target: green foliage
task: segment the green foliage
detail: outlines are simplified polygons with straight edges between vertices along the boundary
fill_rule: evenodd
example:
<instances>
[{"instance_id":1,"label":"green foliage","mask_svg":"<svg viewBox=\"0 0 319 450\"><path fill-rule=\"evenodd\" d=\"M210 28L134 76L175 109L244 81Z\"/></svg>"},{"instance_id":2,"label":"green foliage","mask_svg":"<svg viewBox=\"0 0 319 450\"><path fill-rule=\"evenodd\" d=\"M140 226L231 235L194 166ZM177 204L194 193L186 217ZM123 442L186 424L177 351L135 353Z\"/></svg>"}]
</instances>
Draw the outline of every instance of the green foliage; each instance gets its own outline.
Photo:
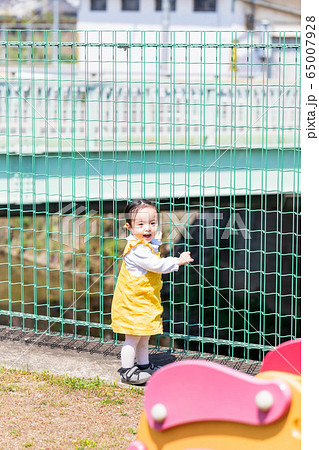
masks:
<instances>
[{"instance_id":1,"label":"green foliage","mask_svg":"<svg viewBox=\"0 0 319 450\"><path fill-rule=\"evenodd\" d=\"M86 439L78 439L75 441L73 441L73 443L75 446L75 448L81 450L87 448L92 448L96 447L97 442L92 440Z\"/></svg>"},{"instance_id":2,"label":"green foliage","mask_svg":"<svg viewBox=\"0 0 319 450\"><path fill-rule=\"evenodd\" d=\"M16 429L11 430L10 433L12 436L16 437L21 436L21 432L20 430L15 428Z\"/></svg>"},{"instance_id":3,"label":"green foliage","mask_svg":"<svg viewBox=\"0 0 319 450\"><path fill-rule=\"evenodd\" d=\"M101 405L104 406L111 404L118 405L119 405L124 403L124 399L118 397L113 395L107 395L106 398L102 399L101 401ZM122 394L117 394L120 395Z\"/></svg>"}]
</instances>

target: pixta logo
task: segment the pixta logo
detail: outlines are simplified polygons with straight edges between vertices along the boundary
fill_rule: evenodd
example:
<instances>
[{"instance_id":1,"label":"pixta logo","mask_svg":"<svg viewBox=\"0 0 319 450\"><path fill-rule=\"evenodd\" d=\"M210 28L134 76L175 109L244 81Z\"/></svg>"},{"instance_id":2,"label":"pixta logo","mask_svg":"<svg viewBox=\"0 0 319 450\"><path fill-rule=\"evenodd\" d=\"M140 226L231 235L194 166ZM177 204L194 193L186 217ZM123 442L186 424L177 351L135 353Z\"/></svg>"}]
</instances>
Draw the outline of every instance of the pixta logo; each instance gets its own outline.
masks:
<instances>
[{"instance_id":1,"label":"pixta logo","mask_svg":"<svg viewBox=\"0 0 319 450\"><path fill-rule=\"evenodd\" d=\"M244 222L239 213L231 213L220 237L221 240L225 239L229 239L230 236L241 234L244 240L250 240L251 236ZM218 220L223 220L225 214L217 212L209 213L211 212L206 212L199 215L199 219L204 223L205 231L205 235L207 239L214 239L215 237L216 229L220 229L218 225Z\"/></svg>"},{"instance_id":2,"label":"pixta logo","mask_svg":"<svg viewBox=\"0 0 319 450\"><path fill-rule=\"evenodd\" d=\"M209 212L201 213L192 211L182 214L177 214L173 212L162 212L158 214L158 235L155 237L161 237L164 231L165 236L165 240L172 241L182 238L185 240L190 240L194 239L190 232L190 227L194 227L198 226L204 229L204 233L205 239L213 240L217 238L222 240L226 240L233 236L241 234L244 240L250 240L251 236L240 214L233 212L224 221L224 213L220 212ZM124 239L127 235L127 230L125 226L127 221L124 214L120 213L118 217L118 235L119 239ZM147 213L145 213L145 220L147 223ZM130 219L134 221L134 213ZM222 229L220 223L223 220L223 227Z\"/></svg>"},{"instance_id":3,"label":"pixta logo","mask_svg":"<svg viewBox=\"0 0 319 450\"><path fill-rule=\"evenodd\" d=\"M86 214L87 208L81 206L75 209L73 204L68 204L53 217L52 224L52 239L62 245L78 250L93 237L98 236L98 231L99 219L97 211L91 210Z\"/></svg>"}]
</instances>

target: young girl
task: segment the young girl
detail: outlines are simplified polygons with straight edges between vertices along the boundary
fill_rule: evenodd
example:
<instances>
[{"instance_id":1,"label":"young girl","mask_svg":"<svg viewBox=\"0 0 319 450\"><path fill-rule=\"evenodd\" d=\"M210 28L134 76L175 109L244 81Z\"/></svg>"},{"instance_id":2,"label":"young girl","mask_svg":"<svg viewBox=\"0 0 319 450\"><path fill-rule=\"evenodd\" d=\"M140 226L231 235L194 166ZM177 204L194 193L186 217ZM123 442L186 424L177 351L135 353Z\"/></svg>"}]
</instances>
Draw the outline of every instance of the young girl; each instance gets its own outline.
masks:
<instances>
[{"instance_id":1,"label":"young girl","mask_svg":"<svg viewBox=\"0 0 319 450\"><path fill-rule=\"evenodd\" d=\"M131 233L127 240L128 241L123 254L124 258L113 297L111 314L112 318L111 326L114 332L125 334L125 340L121 353L121 362L122 366L119 370L123 382L131 384L144 384L158 367L149 363L148 345L150 336L163 333L162 320L161 315L163 311L160 298L160 292L162 287L161 274L176 271L183 265L193 261L189 252L183 252L179 258L173 257L161 258L158 248L162 241L155 239L158 228L158 210L150 201L142 199L134 201L128 204L125 211L126 227Z\"/></svg>"}]
</instances>

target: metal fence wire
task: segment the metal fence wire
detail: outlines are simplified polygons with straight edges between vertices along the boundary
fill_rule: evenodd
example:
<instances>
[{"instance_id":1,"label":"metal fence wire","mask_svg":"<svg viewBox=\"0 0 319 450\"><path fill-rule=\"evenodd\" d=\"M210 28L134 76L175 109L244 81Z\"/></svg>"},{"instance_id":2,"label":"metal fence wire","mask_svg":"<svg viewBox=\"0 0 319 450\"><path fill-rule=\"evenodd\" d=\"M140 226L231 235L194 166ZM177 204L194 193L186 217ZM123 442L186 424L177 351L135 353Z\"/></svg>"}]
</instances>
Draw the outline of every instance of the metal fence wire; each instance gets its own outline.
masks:
<instances>
[{"instance_id":1,"label":"metal fence wire","mask_svg":"<svg viewBox=\"0 0 319 450\"><path fill-rule=\"evenodd\" d=\"M0 324L8 328L106 342L119 342L120 336L113 335L110 326L110 306L126 240L123 212L128 200L145 197L155 202L160 212L160 224L163 235L162 256L177 255L182 251L191 251L195 263L163 277L164 335L153 340L154 345L184 351L261 360L270 347L300 336L300 38L298 32L187 31L183 32L137 31L61 31L3 30L0 45Z\"/></svg>"}]
</instances>

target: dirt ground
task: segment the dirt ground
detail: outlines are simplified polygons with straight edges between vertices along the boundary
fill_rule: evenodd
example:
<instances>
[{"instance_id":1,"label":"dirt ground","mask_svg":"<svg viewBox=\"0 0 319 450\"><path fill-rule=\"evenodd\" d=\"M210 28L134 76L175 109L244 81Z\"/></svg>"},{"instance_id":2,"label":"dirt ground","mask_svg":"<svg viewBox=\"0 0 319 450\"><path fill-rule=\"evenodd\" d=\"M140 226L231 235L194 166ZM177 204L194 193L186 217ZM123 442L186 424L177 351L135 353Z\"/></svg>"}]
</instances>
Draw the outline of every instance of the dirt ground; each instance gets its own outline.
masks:
<instances>
[{"instance_id":1,"label":"dirt ground","mask_svg":"<svg viewBox=\"0 0 319 450\"><path fill-rule=\"evenodd\" d=\"M53 375L48 372L38 373L27 370L14 370L1 367L0 372L0 449L21 449L25 448L44 449L84 449L88 448L105 449L126 449L130 443L135 439L140 415L143 408L143 389L108 384L99 379L89 380L83 378L67 377Z\"/></svg>"}]
</instances>

